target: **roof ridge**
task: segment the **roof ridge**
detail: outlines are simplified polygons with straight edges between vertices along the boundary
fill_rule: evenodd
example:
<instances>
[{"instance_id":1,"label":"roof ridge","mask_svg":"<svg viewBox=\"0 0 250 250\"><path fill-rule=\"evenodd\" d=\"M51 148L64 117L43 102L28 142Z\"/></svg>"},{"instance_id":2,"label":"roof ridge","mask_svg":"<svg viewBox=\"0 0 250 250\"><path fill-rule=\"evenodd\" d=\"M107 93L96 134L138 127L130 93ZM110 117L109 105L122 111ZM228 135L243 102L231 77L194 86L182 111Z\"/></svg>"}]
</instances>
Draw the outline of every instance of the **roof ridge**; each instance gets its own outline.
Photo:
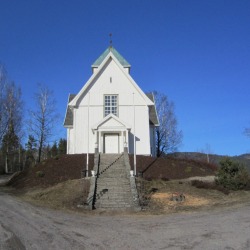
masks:
<instances>
[{"instance_id":1,"label":"roof ridge","mask_svg":"<svg viewBox=\"0 0 250 250\"><path fill-rule=\"evenodd\" d=\"M121 64L124 67L131 67L131 66L127 61L113 46L109 46L96 60L92 65L92 67L96 67L100 66L100 65L109 53L111 52Z\"/></svg>"}]
</instances>

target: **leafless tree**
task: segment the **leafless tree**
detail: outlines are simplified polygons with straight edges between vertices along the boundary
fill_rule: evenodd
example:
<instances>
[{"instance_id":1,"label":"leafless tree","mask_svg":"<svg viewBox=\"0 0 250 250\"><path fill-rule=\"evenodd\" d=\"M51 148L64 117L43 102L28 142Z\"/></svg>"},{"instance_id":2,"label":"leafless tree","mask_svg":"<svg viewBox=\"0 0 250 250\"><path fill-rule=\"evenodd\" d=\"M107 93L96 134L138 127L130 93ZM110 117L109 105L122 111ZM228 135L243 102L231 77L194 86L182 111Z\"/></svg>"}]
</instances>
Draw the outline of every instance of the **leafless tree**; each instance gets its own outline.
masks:
<instances>
[{"instance_id":1,"label":"leafless tree","mask_svg":"<svg viewBox=\"0 0 250 250\"><path fill-rule=\"evenodd\" d=\"M3 65L0 64L0 145L7 128L8 123L8 119L7 114L5 111L6 93L7 77L7 73Z\"/></svg>"},{"instance_id":2,"label":"leafless tree","mask_svg":"<svg viewBox=\"0 0 250 250\"><path fill-rule=\"evenodd\" d=\"M3 65L0 65L0 137L1 151L2 155L5 160L5 172L7 173L11 171L14 171L13 166L17 162L16 159L19 152L19 156L18 158L20 164L20 147L21 143L20 141L22 129L23 106L23 102L21 98L21 89L16 86L14 82L10 82L7 76L7 73Z\"/></svg>"},{"instance_id":3,"label":"leafless tree","mask_svg":"<svg viewBox=\"0 0 250 250\"><path fill-rule=\"evenodd\" d=\"M6 165L5 163L6 172L9 172L9 167L11 172L14 171L13 166L16 161L15 159L18 154L20 159L20 146L21 142L20 142L22 131L23 104L21 97L21 89L14 84L14 81L6 86L6 98L4 106L6 115L8 119L7 128L3 138L3 146L6 159Z\"/></svg>"},{"instance_id":4,"label":"leafless tree","mask_svg":"<svg viewBox=\"0 0 250 250\"><path fill-rule=\"evenodd\" d=\"M43 85L38 85L38 91L35 95L35 108L29 112L30 116L29 126L31 135L34 137L37 143L38 151L38 157L37 161L40 162L42 155L42 151L45 145L51 137L53 132L53 128L55 123L58 118L57 113L56 115L55 101L54 97L53 92Z\"/></svg>"},{"instance_id":5,"label":"leafless tree","mask_svg":"<svg viewBox=\"0 0 250 250\"><path fill-rule=\"evenodd\" d=\"M181 130L178 130L177 125L177 120L174 111L174 103L171 101L169 101L168 97L164 94L154 91L153 93L154 95L156 108L158 115L160 125L156 130L156 143L157 157L161 157L163 153L172 152L176 151L180 145L181 144L183 135Z\"/></svg>"},{"instance_id":6,"label":"leafless tree","mask_svg":"<svg viewBox=\"0 0 250 250\"><path fill-rule=\"evenodd\" d=\"M17 87L13 81L6 86L6 97L4 107L7 114L8 120L8 128L10 124L11 123L14 128L16 135L20 135L22 128L23 107L23 104L21 91L20 87Z\"/></svg>"}]
</instances>

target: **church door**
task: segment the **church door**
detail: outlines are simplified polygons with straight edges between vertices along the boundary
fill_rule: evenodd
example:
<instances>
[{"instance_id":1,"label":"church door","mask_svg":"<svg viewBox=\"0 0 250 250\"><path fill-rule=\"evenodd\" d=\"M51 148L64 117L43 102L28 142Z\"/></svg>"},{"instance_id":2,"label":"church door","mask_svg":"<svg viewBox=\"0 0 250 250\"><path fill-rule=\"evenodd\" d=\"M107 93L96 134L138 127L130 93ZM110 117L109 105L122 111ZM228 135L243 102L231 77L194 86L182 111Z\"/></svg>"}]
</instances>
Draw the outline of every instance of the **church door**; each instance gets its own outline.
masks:
<instances>
[{"instance_id":1,"label":"church door","mask_svg":"<svg viewBox=\"0 0 250 250\"><path fill-rule=\"evenodd\" d=\"M119 134L104 134L104 153L111 153L116 154L114 153L119 153Z\"/></svg>"}]
</instances>

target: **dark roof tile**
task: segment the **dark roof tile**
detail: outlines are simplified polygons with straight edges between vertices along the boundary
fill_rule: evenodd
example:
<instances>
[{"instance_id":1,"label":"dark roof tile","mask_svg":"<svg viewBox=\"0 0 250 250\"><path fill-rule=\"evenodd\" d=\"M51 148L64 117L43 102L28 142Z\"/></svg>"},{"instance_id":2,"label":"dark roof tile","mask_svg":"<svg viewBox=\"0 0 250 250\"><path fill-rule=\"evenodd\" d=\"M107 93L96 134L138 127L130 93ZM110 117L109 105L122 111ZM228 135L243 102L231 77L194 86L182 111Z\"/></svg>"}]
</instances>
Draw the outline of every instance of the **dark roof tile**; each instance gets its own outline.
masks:
<instances>
[{"instance_id":1,"label":"dark roof tile","mask_svg":"<svg viewBox=\"0 0 250 250\"><path fill-rule=\"evenodd\" d=\"M156 108L154 104L153 106L149 106L149 119L152 124L156 126L159 126L159 124ZM146 94L149 99L154 103L155 103L154 98L154 97L153 93L148 93Z\"/></svg>"},{"instance_id":2,"label":"dark roof tile","mask_svg":"<svg viewBox=\"0 0 250 250\"><path fill-rule=\"evenodd\" d=\"M64 125L65 127L69 126L73 126L73 113L71 109L70 109L68 105L67 104L66 117L65 115ZM68 99L68 103L69 105L70 101L72 101L76 95L74 94L70 94Z\"/></svg>"}]
</instances>

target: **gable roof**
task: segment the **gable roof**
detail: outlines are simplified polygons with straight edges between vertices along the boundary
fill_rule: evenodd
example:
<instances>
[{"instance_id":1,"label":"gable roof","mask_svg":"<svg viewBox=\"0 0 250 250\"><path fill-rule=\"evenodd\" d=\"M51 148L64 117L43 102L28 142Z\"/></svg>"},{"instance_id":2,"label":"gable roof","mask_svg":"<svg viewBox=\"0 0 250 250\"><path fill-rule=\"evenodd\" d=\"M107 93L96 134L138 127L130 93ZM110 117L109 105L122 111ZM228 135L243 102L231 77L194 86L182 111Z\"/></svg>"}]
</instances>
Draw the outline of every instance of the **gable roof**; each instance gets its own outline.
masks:
<instances>
[{"instance_id":1,"label":"gable roof","mask_svg":"<svg viewBox=\"0 0 250 250\"><path fill-rule=\"evenodd\" d=\"M105 58L109 53L110 52L114 53L113 54L123 67L131 67L131 66L121 54L113 47L108 47L101 55L92 65L92 67L99 67Z\"/></svg>"},{"instance_id":2,"label":"gable roof","mask_svg":"<svg viewBox=\"0 0 250 250\"><path fill-rule=\"evenodd\" d=\"M66 115L65 116L64 125L65 127L69 126L73 126L73 114L72 109L70 109L69 105L67 105ZM69 101L72 101L76 95L77 94L69 94L68 100L68 104L71 102Z\"/></svg>"},{"instance_id":3,"label":"gable roof","mask_svg":"<svg viewBox=\"0 0 250 250\"><path fill-rule=\"evenodd\" d=\"M151 106L149 105L154 105L154 104L146 95L140 88L130 75L131 74L128 74L122 65L118 60L116 56L114 55L112 50L110 50L106 56L102 61L100 65L99 65L97 69L92 75L80 91L75 97L69 104L69 106L77 106L77 104L80 98L85 94L86 94L91 87L91 85L94 81L99 76L102 71L102 70L109 61L109 60L113 60L121 71L126 76L129 81L134 87L142 97L144 100L146 105Z\"/></svg>"},{"instance_id":4,"label":"gable roof","mask_svg":"<svg viewBox=\"0 0 250 250\"><path fill-rule=\"evenodd\" d=\"M159 122L157 113L155 105L151 106L149 106L149 119L152 124L156 126L159 126ZM154 97L153 93L148 93L146 94L151 101L155 104Z\"/></svg>"}]
</instances>

